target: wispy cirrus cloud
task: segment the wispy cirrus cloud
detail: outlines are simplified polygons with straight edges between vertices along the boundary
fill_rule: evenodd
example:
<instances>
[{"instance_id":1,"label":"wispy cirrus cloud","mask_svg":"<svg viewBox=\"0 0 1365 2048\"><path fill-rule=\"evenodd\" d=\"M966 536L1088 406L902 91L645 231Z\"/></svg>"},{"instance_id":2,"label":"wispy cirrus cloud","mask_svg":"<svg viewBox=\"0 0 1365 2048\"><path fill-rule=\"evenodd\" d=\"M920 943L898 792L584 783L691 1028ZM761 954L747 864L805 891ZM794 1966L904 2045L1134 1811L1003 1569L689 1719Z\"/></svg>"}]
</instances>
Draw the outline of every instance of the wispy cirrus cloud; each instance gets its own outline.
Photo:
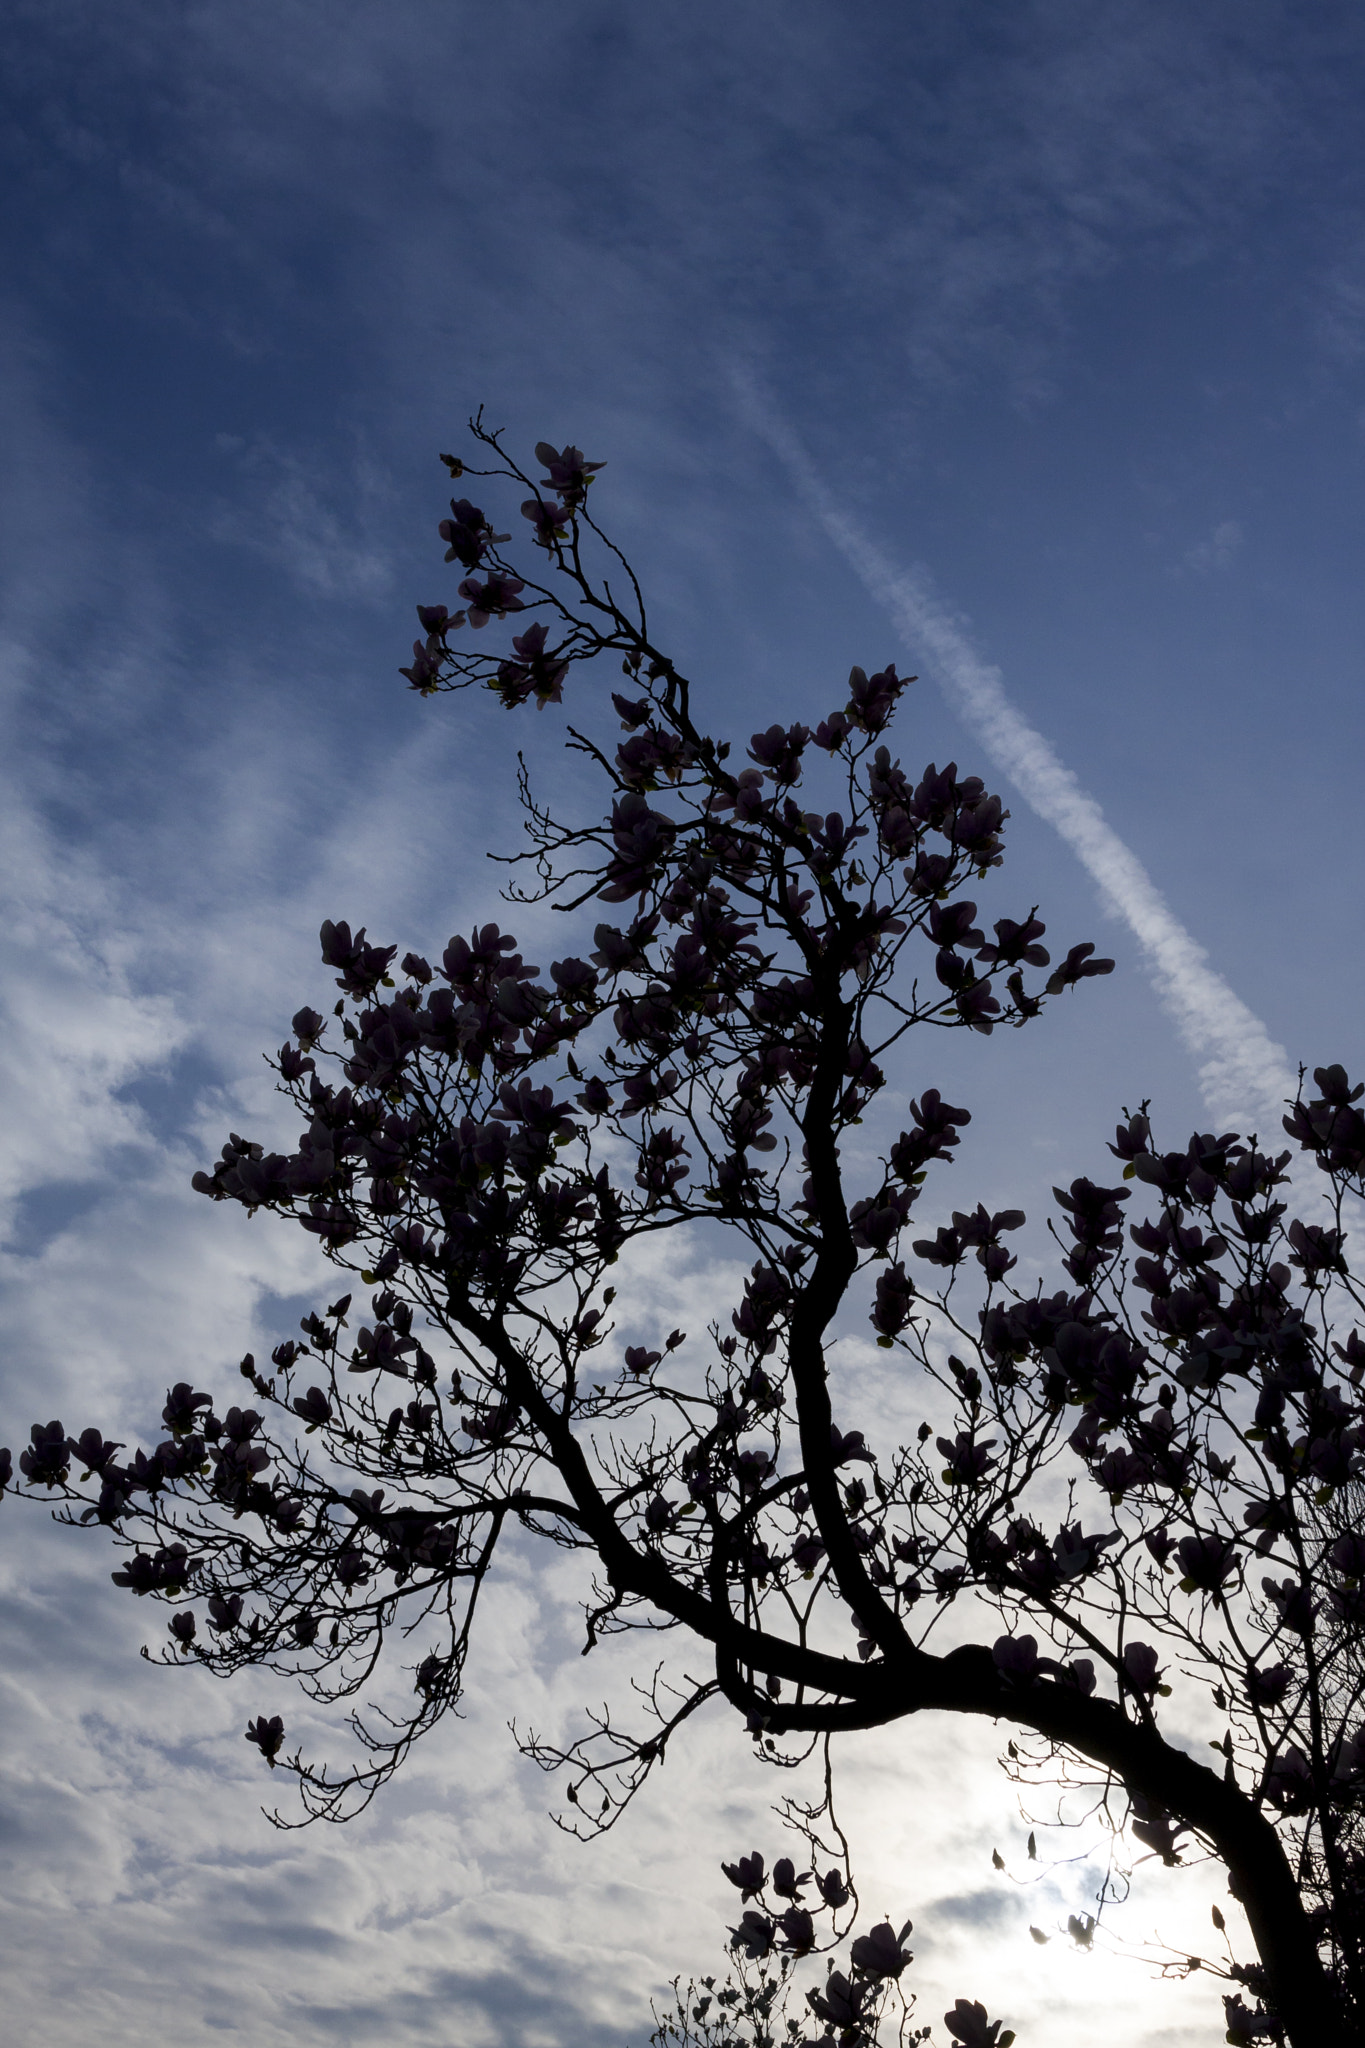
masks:
<instances>
[{"instance_id":1,"label":"wispy cirrus cloud","mask_svg":"<svg viewBox=\"0 0 1365 2048\"><path fill-rule=\"evenodd\" d=\"M826 487L801 442L746 373L736 370L734 383L749 420L783 463L820 524L873 598L888 611L917 660L930 669L950 702L976 734L994 763L1070 847L1096 884L1106 907L1127 925L1141 949L1158 996L1195 1061L1204 1102L1219 1117L1278 1122L1282 1103L1295 1092L1297 1077L1286 1051L1272 1039L1264 1024L1210 965L1206 951L1176 916L1143 865L1050 744L1008 697L999 668L985 660L972 645L964 624L935 593L926 569L901 567L870 539Z\"/></svg>"},{"instance_id":2,"label":"wispy cirrus cloud","mask_svg":"<svg viewBox=\"0 0 1365 2048\"><path fill-rule=\"evenodd\" d=\"M259 435L250 442L238 435L218 434L217 447L235 461L242 477L237 500L221 504L210 528L213 540L257 551L284 569L299 588L310 595L370 600L386 597L394 581L388 555L366 534L367 515L386 494L384 482L374 464L360 457L347 478L344 500L354 511L349 523L340 519L325 497L322 478L313 476L299 457Z\"/></svg>"}]
</instances>

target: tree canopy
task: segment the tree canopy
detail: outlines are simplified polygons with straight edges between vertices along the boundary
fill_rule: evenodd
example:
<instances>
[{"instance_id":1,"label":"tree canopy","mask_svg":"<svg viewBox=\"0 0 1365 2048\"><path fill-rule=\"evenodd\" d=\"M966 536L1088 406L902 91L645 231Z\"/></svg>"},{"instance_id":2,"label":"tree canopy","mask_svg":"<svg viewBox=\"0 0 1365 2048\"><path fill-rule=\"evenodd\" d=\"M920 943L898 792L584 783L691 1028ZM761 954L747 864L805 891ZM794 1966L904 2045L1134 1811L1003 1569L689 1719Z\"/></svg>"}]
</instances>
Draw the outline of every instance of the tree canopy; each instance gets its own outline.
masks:
<instances>
[{"instance_id":1,"label":"tree canopy","mask_svg":"<svg viewBox=\"0 0 1365 2048\"><path fill-rule=\"evenodd\" d=\"M593 1563L586 1642L635 1631L641 1656L633 1713L591 1715L566 1747L524 1731L527 1751L561 1780L577 1832L609 1829L693 1714L712 1705L739 1714L759 1755L780 1767L823 1749L827 1783L838 1736L940 1711L1005 1723L1012 1762L1093 1783L1122 1854L1220 1859L1258 1954L1226 1958L1228 2039L1335 2048L1365 2039L1365 1537L1357 1527L1365 1434L1360 1286L1346 1264L1346 1205L1365 1194L1365 1092L1333 1064L1286 1111L1287 1148L1228 1131L1160 1150L1145 1103L1118 1123L1105 1176L1056 1189L1057 1284L1021 1290L1009 1242L1025 1215L965 1205L931 1230L915 1213L952 1161L971 1115L924 1081L904 1109L886 1079L912 1031L1031 1029L1049 1003L1113 967L1083 941L1052 957L1036 907L1010 901L989 919L965 890L997 889L1008 811L956 763L907 771L889 741L909 677L854 668L841 701L815 726L775 723L735 742L698 729L689 682L654 640L638 580L589 507L600 463L542 443L528 472L475 420L479 468L444 456L451 475L516 497L538 568L463 494L440 524L459 604L422 606L407 682L424 696L479 686L513 711L583 700L567 742L601 780L603 807L585 821L561 818L520 771L526 842L509 857L507 898L564 912L566 949L544 972L497 921L453 937L437 963L329 920L320 943L341 995L331 1015L301 1007L273 1064L305 1128L289 1154L234 1134L194 1185L209 1198L292 1216L347 1278L264 1363L244 1358L245 1406L178 1381L150 1449L42 1423L0 1481L109 1531L126 1553L114 1583L170 1605L168 1662L291 1673L318 1700L354 1700L418 1643L407 1715L354 1711L359 1761L335 1768L292 1749L281 1716L253 1720L246 1738L297 1784L303 1816L343 1819L367 1801L462 1698L501 1539L512 1528ZM787 1967L848 1934L855 1899L825 1804L788 1804L813 1868L748 1852L729 1865L748 1989L683 1998L669 2038L715 2041L775 2023ZM677 1230L749 1268L707 1327L648 1340L641 1254ZM859 2048L909 1956L890 1923L864 1933L808 2002L817 2032ZM838 1331L864 1330L899 1360L925 1416L909 1443L891 1442L828 1353ZM1214 1710L1225 1733L1208 1764L1163 1728L1174 1687ZM960 1999L948 2030L969 2048L1007 2041L979 2004ZM699 1682L666 1655L670 1630L709 1650Z\"/></svg>"}]
</instances>

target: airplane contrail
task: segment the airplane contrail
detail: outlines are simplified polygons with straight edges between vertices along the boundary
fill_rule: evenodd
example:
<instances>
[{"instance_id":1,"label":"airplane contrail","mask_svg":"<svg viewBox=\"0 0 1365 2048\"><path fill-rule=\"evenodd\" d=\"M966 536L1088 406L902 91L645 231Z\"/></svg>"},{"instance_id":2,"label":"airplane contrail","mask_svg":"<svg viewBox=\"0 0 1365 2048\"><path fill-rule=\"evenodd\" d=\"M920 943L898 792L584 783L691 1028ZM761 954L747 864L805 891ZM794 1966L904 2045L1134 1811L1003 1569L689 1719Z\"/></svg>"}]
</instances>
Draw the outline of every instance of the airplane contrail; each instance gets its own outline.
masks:
<instances>
[{"instance_id":1,"label":"airplane contrail","mask_svg":"<svg viewBox=\"0 0 1365 2048\"><path fill-rule=\"evenodd\" d=\"M1278 1131L1283 1104L1297 1092L1297 1070L1263 1023L1209 964L1206 953L1172 911L1136 855L1121 839L1046 738L1031 725L1006 694L999 669L978 655L962 626L934 594L924 570L899 567L865 534L825 488L807 452L745 374L735 372L734 380L750 422L783 463L823 528L873 598L887 609L918 663L931 671L949 702L972 729L995 765L1073 850L1098 887L1103 903L1130 928L1143 953L1154 988L1196 1063L1200 1091L1212 1115Z\"/></svg>"}]
</instances>

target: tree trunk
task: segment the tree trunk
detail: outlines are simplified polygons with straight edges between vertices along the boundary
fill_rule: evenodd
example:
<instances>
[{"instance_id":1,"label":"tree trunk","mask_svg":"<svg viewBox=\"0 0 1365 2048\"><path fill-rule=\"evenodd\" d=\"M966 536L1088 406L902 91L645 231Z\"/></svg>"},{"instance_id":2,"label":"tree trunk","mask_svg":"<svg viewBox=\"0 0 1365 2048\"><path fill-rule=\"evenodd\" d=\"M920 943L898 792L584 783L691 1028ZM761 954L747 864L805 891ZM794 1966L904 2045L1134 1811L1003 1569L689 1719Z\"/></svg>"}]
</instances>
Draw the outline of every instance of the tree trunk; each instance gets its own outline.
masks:
<instances>
[{"instance_id":1,"label":"tree trunk","mask_svg":"<svg viewBox=\"0 0 1365 2048\"><path fill-rule=\"evenodd\" d=\"M1365 2032L1345 2018L1321 1957L1297 1881L1275 1827L1245 1793L1184 1751L1166 1742L1157 1730L1130 1722L1113 1704L1055 1686L1036 1686L1023 1693L1008 1693L984 1648L967 1645L940 1660L919 1652L920 1704L1016 1721L1114 1774L1127 1790L1153 1800L1211 1843L1229 1871L1231 1890L1245 1910L1267 1980L1267 2002L1283 2023L1290 2048L1365 2048Z\"/></svg>"},{"instance_id":2,"label":"tree trunk","mask_svg":"<svg viewBox=\"0 0 1365 2048\"><path fill-rule=\"evenodd\" d=\"M1299 1890L1277 1836L1268 1822L1253 1812L1250 1816L1270 1839L1237 1845L1240 1853L1232 1854L1219 1842L1228 1866L1231 1891L1244 1907L1268 1981L1268 2003L1283 2021L1291 2048L1362 2048L1364 2036L1341 2016L1339 2004L1324 1968Z\"/></svg>"}]
</instances>

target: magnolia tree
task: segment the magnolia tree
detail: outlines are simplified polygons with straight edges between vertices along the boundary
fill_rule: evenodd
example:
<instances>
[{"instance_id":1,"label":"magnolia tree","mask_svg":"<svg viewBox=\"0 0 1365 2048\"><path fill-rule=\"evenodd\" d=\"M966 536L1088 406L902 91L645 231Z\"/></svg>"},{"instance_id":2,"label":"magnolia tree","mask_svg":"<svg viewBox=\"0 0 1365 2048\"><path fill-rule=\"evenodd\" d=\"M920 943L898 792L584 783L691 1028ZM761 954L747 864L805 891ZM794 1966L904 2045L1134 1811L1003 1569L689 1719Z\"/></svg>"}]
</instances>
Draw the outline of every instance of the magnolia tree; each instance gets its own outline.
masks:
<instances>
[{"instance_id":1,"label":"magnolia tree","mask_svg":"<svg viewBox=\"0 0 1365 2048\"><path fill-rule=\"evenodd\" d=\"M1113 966L1079 943L1055 964L1022 904L988 922L966 891L995 885L1007 813L975 776L907 771L889 742L905 685L894 669L853 670L846 697L815 728L776 724L731 744L700 730L688 681L654 640L638 582L589 509L595 470L574 447L537 449L540 471L524 472L476 420L479 469L442 459L520 504L528 559L461 495L440 527L459 591L455 606L418 607L423 636L404 675L421 694L486 687L510 710L558 705L598 656L624 688L599 694L594 672L567 740L601 779L602 807L584 821L561 818L521 779L527 838L510 871L511 900L564 912L565 952L544 973L494 921L452 939L436 964L339 923L321 928L341 1000L295 1016L274 1065L305 1128L290 1154L234 1134L194 1185L212 1199L292 1216L348 1278L267 1365L241 1361L251 1406L173 1385L162 1440L130 1456L94 1427L35 1426L14 1490L106 1528L126 1552L116 1584L171 1608L163 1656L218 1672L294 1673L313 1698L342 1701L382 1682L383 1652L418 1644L409 1709L356 1710L354 1768L331 1769L293 1749L280 1719L259 1717L246 1736L275 1768L293 1774L306 1815L344 1818L457 1706L502 1538L584 1553L592 1568L586 1645L635 1632L641 1660L630 1716L586 1719L578 1741L524 1738L539 1764L564 1776L568 1820L581 1833L609 1828L698 1709L739 1715L761 1758L786 1766L839 1737L932 1713L984 1716L1008 1729L1018 1772L1041 1761L1094 1787L1119 1849L1172 1864L1199 1855L1220 1861L1256 1954L1213 1967L1235 1986L1226 1997L1228 2038L1341 2048L1365 2039L1365 1538L1353 1527L1363 1449L1361 1299L1344 1257L1343 1204L1365 1189L1363 1092L1335 1065L1318 1072L1284 1125L1321 1173L1291 1217L1290 1152L1226 1131L1159 1151L1145 1114L1124 1112L1104 1178L1057 1190L1059 1266L1052 1292L1013 1280L1019 1212L965 1206L934 1230L915 1220L970 1115L918 1081L907 1111L885 1083L909 1033L1031 1027L1049 1000ZM785 1808L805 1836L797 1861L752 1852L725 1866L737 1892L739 1977L682 1994L659 2039L758 2042L803 2030L783 2015L791 1963L848 1938L856 1909L828 1800ZM824 2043L869 2043L908 1961L904 1927L861 1933L801 2009ZM716 1299L709 1327L653 1336L641 1252L682 1231L700 1258L742 1257L739 1299ZM831 1378L835 1332L868 1327L925 1417L907 1444L858 1403L856 1374ZM1008 2039L978 2003L959 2000L948 2029L960 2044ZM661 1629L707 1646L699 1682L658 1661ZM1170 1731L1216 1715L1211 1761Z\"/></svg>"}]
</instances>

